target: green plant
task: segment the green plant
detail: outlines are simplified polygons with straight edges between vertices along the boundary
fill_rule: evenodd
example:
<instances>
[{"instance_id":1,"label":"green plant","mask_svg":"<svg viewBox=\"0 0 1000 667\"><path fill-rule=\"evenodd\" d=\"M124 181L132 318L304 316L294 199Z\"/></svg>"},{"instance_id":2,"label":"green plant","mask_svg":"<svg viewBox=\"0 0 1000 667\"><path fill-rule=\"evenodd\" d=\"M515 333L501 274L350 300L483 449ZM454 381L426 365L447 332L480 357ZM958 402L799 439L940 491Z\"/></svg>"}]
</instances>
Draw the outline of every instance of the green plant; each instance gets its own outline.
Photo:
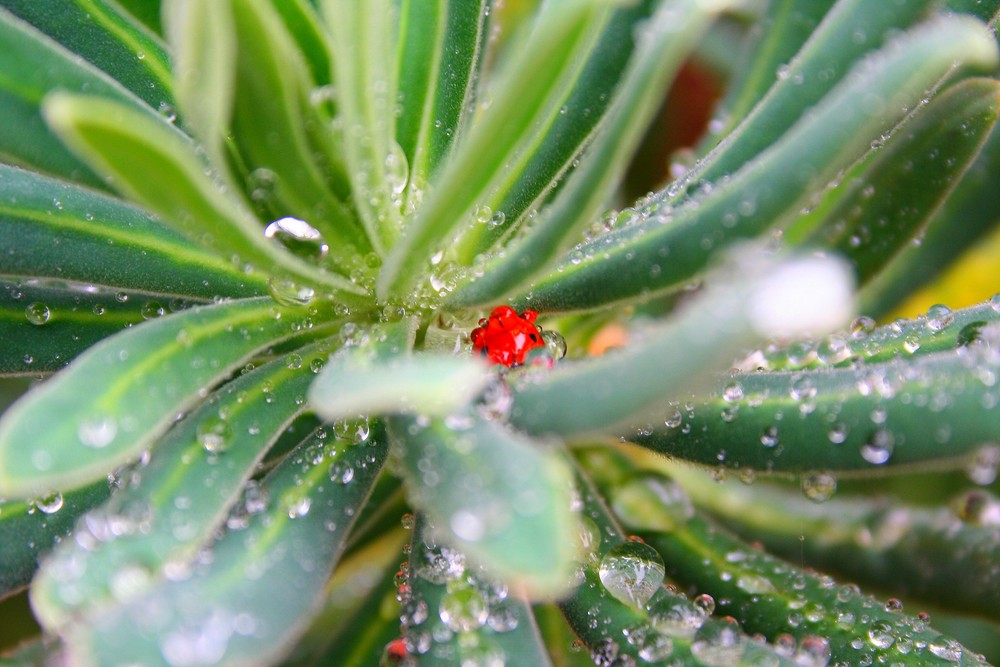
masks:
<instances>
[{"instance_id":1,"label":"green plant","mask_svg":"<svg viewBox=\"0 0 1000 667\"><path fill-rule=\"evenodd\" d=\"M173 664L731 665L983 664L988 642L956 622L942 635L920 608L999 619L999 501L966 481L988 486L997 476L999 300L881 326L863 316L846 329L855 281L863 313L880 318L998 222L999 92L995 1L739 0L550 0L498 38L491 0L59 0L2 0L0 14L0 341L0 374L45 378L6 410L0 429L0 597L29 601L44 633L10 650L0 663ZM729 86L695 164L665 188L609 214L629 161L684 60L712 61ZM547 340L519 368L490 367L471 354L468 333L500 302L541 311ZM587 358L586 343L609 322L627 326L621 350Z\"/></svg>"}]
</instances>

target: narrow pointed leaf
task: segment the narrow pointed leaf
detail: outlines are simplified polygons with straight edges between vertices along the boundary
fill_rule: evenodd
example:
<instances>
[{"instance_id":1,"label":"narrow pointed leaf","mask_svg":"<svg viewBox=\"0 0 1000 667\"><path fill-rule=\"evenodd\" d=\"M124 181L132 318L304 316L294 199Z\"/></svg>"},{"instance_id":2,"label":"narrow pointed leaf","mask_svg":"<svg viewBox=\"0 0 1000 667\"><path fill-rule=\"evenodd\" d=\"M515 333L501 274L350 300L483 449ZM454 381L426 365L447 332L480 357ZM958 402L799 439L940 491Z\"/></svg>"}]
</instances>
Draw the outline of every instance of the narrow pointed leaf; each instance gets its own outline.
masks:
<instances>
[{"instance_id":1,"label":"narrow pointed leaf","mask_svg":"<svg viewBox=\"0 0 1000 667\"><path fill-rule=\"evenodd\" d=\"M753 352L738 366L743 370L793 371L812 368L857 366L861 362L869 364L913 357L948 350L954 350L980 341L986 327L1000 319L1000 298L966 308L953 311L942 305L931 306L927 314L910 320L900 319L886 325L869 329L856 321L857 328L849 335L843 332L834 333L816 343L805 341L794 341L786 345L768 346L765 352Z\"/></svg>"},{"instance_id":2,"label":"narrow pointed leaf","mask_svg":"<svg viewBox=\"0 0 1000 667\"><path fill-rule=\"evenodd\" d=\"M173 67L177 101L185 123L199 139L206 152L216 164L223 164L223 145L228 134L233 92L236 47L229 4L226 0L172 0L167 3L163 18L173 55Z\"/></svg>"},{"instance_id":3,"label":"narrow pointed leaf","mask_svg":"<svg viewBox=\"0 0 1000 667\"><path fill-rule=\"evenodd\" d=\"M698 297L672 320L636 334L634 341L623 350L598 358L562 364L549 373L526 377L521 383L515 383L511 421L517 428L534 433L554 433L566 437L610 431L628 422L634 423L652 410L660 410L666 396L680 398L696 388L703 378L728 367L739 352L767 333L768 328L782 325L761 310L767 308L804 315L811 299L824 305L816 320L790 323L805 328L833 328L850 316L849 282L844 265L812 257L777 266L769 272L748 262L737 265L709 291ZM797 296L792 286L806 284L815 289ZM823 296L816 291L822 286L831 290Z\"/></svg>"},{"instance_id":4,"label":"narrow pointed leaf","mask_svg":"<svg viewBox=\"0 0 1000 667\"><path fill-rule=\"evenodd\" d=\"M303 398L314 375L309 364L326 356L314 348L308 348L271 362L229 383L163 436L149 462L139 471L139 481L117 492L112 501L89 516L86 526L77 530L77 539L62 543L49 558L32 586L32 606L47 628L56 632L70 623L141 594L167 577L171 566L193 559L196 551L209 543L243 492L243 504L229 516L229 527L242 527L266 500L258 483L247 483L270 445L276 440L286 426L306 408ZM109 541L106 533L117 517L127 516L139 506L150 516L149 525L140 531L122 534ZM122 582L132 576L132 584L123 592Z\"/></svg>"},{"instance_id":5,"label":"narrow pointed leaf","mask_svg":"<svg viewBox=\"0 0 1000 667\"><path fill-rule=\"evenodd\" d=\"M92 64L118 81L132 93L153 108L168 113L174 106L168 54L161 40L114 2L107 0L74 0L62 3L56 12L48 3L32 0L2 0L0 6L42 31L70 51L80 55Z\"/></svg>"},{"instance_id":6,"label":"narrow pointed leaf","mask_svg":"<svg viewBox=\"0 0 1000 667\"><path fill-rule=\"evenodd\" d=\"M0 340L5 341L0 351L0 375L35 375L54 372L62 368L93 344L126 328L163 315L172 310L179 310L198 302L186 302L169 296L102 289L95 286L31 280L23 281L0 280Z\"/></svg>"},{"instance_id":7,"label":"narrow pointed leaf","mask_svg":"<svg viewBox=\"0 0 1000 667\"><path fill-rule=\"evenodd\" d=\"M49 278L93 285L200 299L261 295L266 291L266 278L259 273L248 272L217 256L193 246L187 239L132 206L93 191L0 164L0 245L5 249L0 255L0 274L24 279Z\"/></svg>"},{"instance_id":8,"label":"narrow pointed leaf","mask_svg":"<svg viewBox=\"0 0 1000 667\"><path fill-rule=\"evenodd\" d=\"M311 141L313 134L326 135L330 134L330 122L309 99L317 84L312 80L308 65L277 10L264 0L252 0L235 4L229 9L238 47L235 64L235 94L232 123L233 136L249 172L246 176L251 194L264 219L275 219L290 215L304 220L323 233L332 261L343 263L358 253L367 252L372 246L342 200L348 192L335 193L330 185L342 180L341 168L327 146L314 146Z\"/></svg>"},{"instance_id":9,"label":"narrow pointed leaf","mask_svg":"<svg viewBox=\"0 0 1000 667\"><path fill-rule=\"evenodd\" d=\"M273 4L307 63L312 80L319 86L330 85L332 78L332 56L328 35L314 2L310 0L279 0Z\"/></svg>"},{"instance_id":10,"label":"narrow pointed leaf","mask_svg":"<svg viewBox=\"0 0 1000 667\"><path fill-rule=\"evenodd\" d=\"M259 224L234 196L222 190L211 180L188 138L164 123L157 123L146 116L117 103L93 97L70 96L56 93L46 101L46 117L65 139L118 189L126 193L187 235L226 255L236 253L245 261L257 264L266 269L274 269L314 284L325 285L348 294L360 294L363 290L345 278L313 268L265 237Z\"/></svg>"},{"instance_id":11,"label":"narrow pointed leaf","mask_svg":"<svg viewBox=\"0 0 1000 667\"><path fill-rule=\"evenodd\" d=\"M381 293L403 294L414 287L420 273L428 268L424 262L474 219L473 210L496 185L496 180L506 173L508 163L519 153L521 141L534 135L537 126L552 110L553 87L560 91L565 79L577 71L579 57L592 43L595 27L602 24L606 10L591 0L580 0L545 13L531 40L506 67L503 77L492 92L492 102L489 109L471 129L462 147L439 174L433 192L428 194L416 217L411 221L383 266L378 285ZM531 71L533 76L523 76L524 71Z\"/></svg>"},{"instance_id":12,"label":"narrow pointed leaf","mask_svg":"<svg viewBox=\"0 0 1000 667\"><path fill-rule=\"evenodd\" d=\"M776 70L776 82L748 116L698 165L667 193L666 201L695 188L704 183L714 183L727 174L732 174L779 139L845 78L859 59L880 46L895 33L912 25L926 13L932 3L927 0L907 0L903 2L873 3L862 0L839 0L833 6L790 62ZM944 72L935 67L936 76L922 85L926 87ZM874 88L875 93L881 95L885 89Z\"/></svg>"},{"instance_id":13,"label":"narrow pointed leaf","mask_svg":"<svg viewBox=\"0 0 1000 667\"><path fill-rule=\"evenodd\" d=\"M564 248L566 239L596 218L620 183L628 163L662 101L683 59L707 27L713 11L721 11L725 5L718 3L709 8L704 3L693 1L663 4L641 29L636 50L625 71L614 100L581 165L571 174L551 205L531 227L530 232L507 248L504 254L487 265L480 276L450 297L451 304L461 307L485 304L496 301L530 278Z\"/></svg>"},{"instance_id":14,"label":"narrow pointed leaf","mask_svg":"<svg viewBox=\"0 0 1000 667\"><path fill-rule=\"evenodd\" d=\"M623 528L611 513L584 471L577 467L577 478L584 511L580 518L579 539L586 551L578 576L581 581L574 593L558 603L564 616L597 664L611 664L620 659L667 664L672 660L684 664L703 664L703 659L717 664L740 665L772 664L782 667L795 664L790 658L778 655L771 647L752 641L737 628L723 626L728 640L723 647L709 639L719 634L719 621L709 617L709 610L696 605L682 594L664 586L664 562L653 547L627 539Z\"/></svg>"},{"instance_id":15,"label":"narrow pointed leaf","mask_svg":"<svg viewBox=\"0 0 1000 667\"><path fill-rule=\"evenodd\" d=\"M950 87L896 131L878 152L832 196L835 201L812 220L797 221L785 236L791 243L797 230L803 227L804 245L831 249L849 259L854 266L859 286L867 283L907 245L921 236L927 221L946 200L979 151L996 122L1000 106L1000 83L989 79L970 79Z\"/></svg>"},{"instance_id":16,"label":"narrow pointed leaf","mask_svg":"<svg viewBox=\"0 0 1000 667\"><path fill-rule=\"evenodd\" d=\"M580 245L522 300L541 310L581 310L645 297L679 287L703 270L710 256L735 239L759 235L785 216L798 212L809 196L870 149L870 142L892 128L903 116L903 107L912 107L957 62L991 67L998 59L996 43L980 24L967 17L940 18L912 29L860 64L813 112L803 118L757 159L744 166L724 184L676 209L651 209L635 223ZM869 99L873 104L858 104L858 99Z\"/></svg>"},{"instance_id":17,"label":"narrow pointed leaf","mask_svg":"<svg viewBox=\"0 0 1000 667\"><path fill-rule=\"evenodd\" d=\"M506 584L491 580L467 567L463 553L437 545L431 526L422 517L417 520L410 550L410 565L407 578L410 599L406 600L401 618L403 634L409 644L423 648L426 638L431 640L426 651L418 651L414 658L420 667L446 667L457 664L491 662L529 667L551 667L552 663L543 644L529 606L514 595L509 595Z\"/></svg>"},{"instance_id":18,"label":"narrow pointed leaf","mask_svg":"<svg viewBox=\"0 0 1000 667\"><path fill-rule=\"evenodd\" d=\"M353 0L324 0L323 5L334 49L333 66L342 136L347 167L354 195L354 201L373 247L381 254L394 239L398 207L393 204L391 197L394 183L390 183L387 165L395 154L395 127L396 81L392 46L395 42L394 9L390 0L369 0L360 3Z\"/></svg>"},{"instance_id":19,"label":"narrow pointed leaf","mask_svg":"<svg viewBox=\"0 0 1000 667\"><path fill-rule=\"evenodd\" d=\"M951 507L923 508L892 499L836 497L818 503L801 492L778 489L767 484L718 483L699 470L672 465L667 472L679 482L692 499L744 539L762 542L770 553L870 587L896 592L911 600L965 614L974 613L997 621L1000 604L1000 585L993 573L1000 551L993 513L1000 509L995 498L985 490L972 490L958 497ZM986 450L978 471L989 471L989 458L996 453ZM808 488L810 478L804 478L803 487ZM802 541L803 534L816 536Z\"/></svg>"},{"instance_id":20,"label":"narrow pointed leaf","mask_svg":"<svg viewBox=\"0 0 1000 667\"><path fill-rule=\"evenodd\" d=\"M958 642L929 627L926 621L889 609L884 602L863 594L849 586L835 586L830 578L802 570L757 549L720 530L696 514L685 518L671 480L657 476L638 478L610 491L612 505L617 509L627 505L627 511L617 512L627 527L636 532L663 555L668 573L678 582L715 598L717 612L742 618L744 631L761 634L772 641L784 634L797 638L802 655L828 656L831 662L902 660L904 665L948 665L950 654L968 652ZM670 523L670 530L656 530L661 519ZM823 643L812 647L806 637L821 638ZM911 651L901 655L896 645L913 646Z\"/></svg>"},{"instance_id":21,"label":"narrow pointed leaf","mask_svg":"<svg viewBox=\"0 0 1000 667\"><path fill-rule=\"evenodd\" d=\"M190 576L182 581L164 582L140 598L114 608L67 632L71 656L81 664L103 664L120 661L138 664L174 663L185 660L193 646L189 639L210 628L225 627L224 640L210 644L198 659L221 665L275 662L302 632L321 604L324 585L340 556L355 513L362 506L386 459L387 447L382 433L375 433L369 443L360 446L319 439L306 442L262 482L270 501L266 510L254 516L246 529L229 531L214 544L212 561L194 566ZM330 467L350 466L356 471L352 482L344 484L330 479ZM238 632L241 618L253 624L250 632Z\"/></svg>"},{"instance_id":22,"label":"narrow pointed leaf","mask_svg":"<svg viewBox=\"0 0 1000 667\"><path fill-rule=\"evenodd\" d=\"M746 42L736 63L737 70L728 84L726 93L715 112L715 118L719 121L701 143L705 150L712 147L720 138L727 135L750 114L753 108L777 81L779 71L783 72L810 36L814 35L817 26L835 4L837 0L770 0L763 14L748 31Z\"/></svg>"},{"instance_id":23,"label":"narrow pointed leaf","mask_svg":"<svg viewBox=\"0 0 1000 667\"><path fill-rule=\"evenodd\" d=\"M64 491L90 482L141 453L169 426L175 415L199 401L199 395L224 378L253 353L299 333L307 312L278 306L268 297L200 307L152 321L111 337L90 348L76 363L23 397L5 414L0 426L0 493L9 496L24 496L55 488ZM61 419L52 421L51 414L59 414Z\"/></svg>"},{"instance_id":24,"label":"narrow pointed leaf","mask_svg":"<svg viewBox=\"0 0 1000 667\"><path fill-rule=\"evenodd\" d=\"M409 164L409 188L418 191L425 189L432 174L448 153L450 147L465 130L475 103L475 94L486 41L491 11L491 0L457 3L440 0L428 3L415 0L403 0L400 9L400 43L397 60L400 111L396 123L397 141Z\"/></svg>"},{"instance_id":25,"label":"narrow pointed leaf","mask_svg":"<svg viewBox=\"0 0 1000 667\"><path fill-rule=\"evenodd\" d=\"M399 459L400 473L406 485L410 502L446 533L446 539L494 575L540 595L564 590L572 552L569 476L561 460L543 443L535 442L473 413L443 419L435 418L394 417L388 422Z\"/></svg>"},{"instance_id":26,"label":"narrow pointed leaf","mask_svg":"<svg viewBox=\"0 0 1000 667\"><path fill-rule=\"evenodd\" d=\"M0 9L0 92L0 114L4 119L4 131L0 132L0 157L6 162L38 170L93 187L106 189L104 182L94 174L88 166L71 153L47 126L41 115L41 100L50 90L58 89L104 96L137 107L145 105L110 77L5 10Z\"/></svg>"},{"instance_id":27,"label":"narrow pointed leaf","mask_svg":"<svg viewBox=\"0 0 1000 667\"><path fill-rule=\"evenodd\" d=\"M102 480L92 485L64 495L53 492L32 500L0 501L0 558L5 565L0 571L0 599L28 584L36 572L39 560L51 549L58 540L70 532L77 518L87 511L105 501L111 493L108 483Z\"/></svg>"},{"instance_id":28,"label":"narrow pointed leaf","mask_svg":"<svg viewBox=\"0 0 1000 667\"><path fill-rule=\"evenodd\" d=\"M960 465L981 443L993 440L1000 421L995 383L1000 360L986 341L953 351L936 352L913 358L847 368L791 372L766 372L734 375L720 381L710 395L695 400L682 410L677 404L664 406L661 418L626 439L674 457L709 465L772 471L863 471L905 465Z\"/></svg>"},{"instance_id":29,"label":"narrow pointed leaf","mask_svg":"<svg viewBox=\"0 0 1000 667\"><path fill-rule=\"evenodd\" d=\"M1000 190L990 187L996 174L1000 172L1000 129L995 124L977 159L965 173L962 179L928 223L920 244L907 247L897 256L889 267L866 287L861 296L862 311L874 317L886 316L907 297L933 281L1000 224Z\"/></svg>"},{"instance_id":30,"label":"narrow pointed leaf","mask_svg":"<svg viewBox=\"0 0 1000 667\"><path fill-rule=\"evenodd\" d=\"M163 0L116 0L118 5L130 13L130 15L139 21L155 34L162 36L163 32L161 24L161 5Z\"/></svg>"}]
</instances>

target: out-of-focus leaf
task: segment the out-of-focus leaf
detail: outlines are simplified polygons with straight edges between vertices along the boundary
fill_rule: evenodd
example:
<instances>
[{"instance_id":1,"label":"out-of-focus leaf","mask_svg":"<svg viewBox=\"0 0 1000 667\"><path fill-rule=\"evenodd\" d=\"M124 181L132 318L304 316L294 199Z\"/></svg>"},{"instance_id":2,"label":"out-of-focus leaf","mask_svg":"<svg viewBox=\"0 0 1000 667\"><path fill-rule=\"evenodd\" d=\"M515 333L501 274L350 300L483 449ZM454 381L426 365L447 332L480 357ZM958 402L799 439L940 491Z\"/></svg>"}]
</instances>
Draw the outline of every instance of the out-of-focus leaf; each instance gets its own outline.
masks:
<instances>
[{"instance_id":1,"label":"out-of-focus leaf","mask_svg":"<svg viewBox=\"0 0 1000 667\"><path fill-rule=\"evenodd\" d=\"M92 485L64 495L57 492L52 492L31 500L0 501L0 560L5 565L0 570L0 599L28 584L37 569L39 560L60 538L69 533L78 517L107 499L111 492L107 481L101 480Z\"/></svg>"},{"instance_id":2,"label":"out-of-focus leaf","mask_svg":"<svg viewBox=\"0 0 1000 667\"><path fill-rule=\"evenodd\" d=\"M719 249L737 239L759 235L786 216L797 213L808 197L869 150L871 141L889 131L902 117L904 107L912 107L957 61L991 67L998 59L996 41L980 24L966 17L949 17L932 20L902 35L857 66L831 94L755 160L748 163L726 181L675 209L653 207L635 222L577 247L521 300L540 310L590 309L618 302L644 298L676 288L696 277Z\"/></svg>"},{"instance_id":3,"label":"out-of-focus leaf","mask_svg":"<svg viewBox=\"0 0 1000 667\"><path fill-rule=\"evenodd\" d=\"M928 0L906 0L902 2L874 3L863 0L837 0L792 60L774 70L777 80L750 113L720 144L668 191L661 193L660 198L667 201L707 183L714 183L724 176L735 173L745 164L776 142L845 78L858 60L879 47L894 34L909 27L924 15L932 3ZM932 77L925 80L921 87L928 87L945 72L939 67L934 67ZM886 89L873 86L854 100L866 94L883 96ZM885 99L881 101L893 108L900 105ZM826 1L815 4L829 5Z\"/></svg>"},{"instance_id":4,"label":"out-of-focus leaf","mask_svg":"<svg viewBox=\"0 0 1000 667\"><path fill-rule=\"evenodd\" d=\"M0 6L42 31L71 52L78 54L95 66L118 81L132 93L155 109L169 114L173 107L172 84L168 54L161 40L115 2L107 0L73 0L61 3L57 9L48 3L35 0L2 0Z\"/></svg>"},{"instance_id":5,"label":"out-of-focus leaf","mask_svg":"<svg viewBox=\"0 0 1000 667\"><path fill-rule=\"evenodd\" d=\"M84 163L77 159L49 129L40 114L41 100L50 90L57 89L104 96L135 107L145 107L144 103L107 75L88 63L68 52L41 32L0 7L0 115L4 120L4 131L0 132L0 157L6 162L38 170L102 189L108 187Z\"/></svg>"},{"instance_id":6,"label":"out-of-focus leaf","mask_svg":"<svg viewBox=\"0 0 1000 667\"><path fill-rule=\"evenodd\" d=\"M663 3L640 29L636 39L637 48L627 67L602 125L586 151L583 163L572 172L552 203L531 226L530 233L515 242L498 258L485 266L478 277L449 298L455 306L473 306L496 301L530 278L556 255L582 224L590 224L606 204L623 177L627 165L683 60L707 26L714 12L723 10L727 3L719 2L710 6L693 1Z\"/></svg>"},{"instance_id":7,"label":"out-of-focus leaf","mask_svg":"<svg viewBox=\"0 0 1000 667\"><path fill-rule=\"evenodd\" d=\"M363 505L389 451L380 429L363 445L319 439L307 441L261 483L270 500L265 510L251 518L246 528L228 531L213 545L211 561L192 565L187 579L164 582L137 599L111 609L67 630L68 651L77 665L103 665L112 662L147 664L198 662L225 665L270 662L284 654L321 605L325 584L339 557L357 511ZM331 468L351 467L354 477L331 479ZM202 642L192 640L208 634Z\"/></svg>"},{"instance_id":8,"label":"out-of-focus leaf","mask_svg":"<svg viewBox=\"0 0 1000 667\"><path fill-rule=\"evenodd\" d=\"M510 594L506 585L476 573L461 552L438 544L432 527L420 516L415 524L406 584L408 596L401 619L403 636L407 645L417 647L416 664L426 667L446 667L457 664L509 664L527 667L551 667L551 662L527 603Z\"/></svg>"},{"instance_id":9,"label":"out-of-focus leaf","mask_svg":"<svg viewBox=\"0 0 1000 667\"><path fill-rule=\"evenodd\" d=\"M471 411L446 418L392 417L388 423L398 457L400 473L407 487L409 502L424 512L443 533L442 539L459 548L493 575L540 595L564 591L573 551L570 500L571 483L565 466L548 444L532 441Z\"/></svg>"},{"instance_id":10,"label":"out-of-focus leaf","mask_svg":"<svg viewBox=\"0 0 1000 667\"><path fill-rule=\"evenodd\" d=\"M16 168L0 165L0 248L0 275L26 279L48 278L85 284L207 300L223 296L239 297L261 295L267 290L265 276L256 272L248 272L211 253L192 246L188 240L132 206L98 193Z\"/></svg>"},{"instance_id":11,"label":"out-of-focus leaf","mask_svg":"<svg viewBox=\"0 0 1000 667\"><path fill-rule=\"evenodd\" d=\"M708 465L771 471L801 472L810 470L863 471L905 465L958 465L982 443L994 439L1000 420L996 377L1000 370L993 329L984 329L987 339L968 347L856 367L801 371L736 374L719 381L712 393L682 405L665 405L659 420L625 436L628 440L671 456Z\"/></svg>"},{"instance_id":12,"label":"out-of-focus leaf","mask_svg":"<svg viewBox=\"0 0 1000 667\"><path fill-rule=\"evenodd\" d=\"M22 281L0 280L0 338L4 343L0 350L0 375L36 375L57 371L93 344L125 328L194 304L173 298L121 290L113 291L94 286L32 280Z\"/></svg>"},{"instance_id":13,"label":"out-of-focus leaf","mask_svg":"<svg viewBox=\"0 0 1000 667\"><path fill-rule=\"evenodd\" d=\"M73 622L140 595L169 575L171 566L189 560L198 549L204 547L229 514L229 527L239 529L268 501L262 488L255 482L248 482L265 453L287 425L305 409L304 395L314 375L310 366L326 354L313 348L305 348L250 372L229 383L169 431L158 444L148 464L137 471L136 479L116 494L112 501L89 515L86 523L78 528L75 539L61 544L47 561L32 587L32 604L36 614L50 630L56 631ZM114 529L119 521L132 522L134 530ZM243 492L242 504L229 513ZM319 431L309 436L318 440Z\"/></svg>"},{"instance_id":14,"label":"out-of-focus leaf","mask_svg":"<svg viewBox=\"0 0 1000 667\"><path fill-rule=\"evenodd\" d=\"M510 173L509 163L524 150L523 143L537 137L538 124L558 109L567 83L579 74L580 58L592 47L596 32L605 22L608 10L604 4L590 0L574 0L545 13L528 43L507 66L491 94L492 102L437 178L435 190L427 196L416 217L409 223L382 268L377 287L382 294L401 294L409 291L429 267L423 263L462 229L478 225L474 210ZM525 71L531 71L533 76L524 76Z\"/></svg>"},{"instance_id":15,"label":"out-of-focus leaf","mask_svg":"<svg viewBox=\"0 0 1000 667\"><path fill-rule=\"evenodd\" d=\"M701 142L704 151L712 147L720 138L727 135L750 114L753 108L775 83L782 66L786 68L837 0L772 0L767 3L766 10L750 27L742 51L735 64L737 69L727 86L727 91L715 114L717 121L709 128L710 132Z\"/></svg>"},{"instance_id":16,"label":"out-of-focus leaf","mask_svg":"<svg viewBox=\"0 0 1000 667\"><path fill-rule=\"evenodd\" d=\"M854 265L859 286L867 283L906 245L921 235L926 223L943 204L977 155L996 122L1000 103L1000 83L990 79L970 79L954 85L935 98L893 133L883 147L876 152L831 195L831 203L825 203L813 214L793 223L784 236L789 242L830 249L849 259Z\"/></svg>"},{"instance_id":17,"label":"out-of-focus leaf","mask_svg":"<svg viewBox=\"0 0 1000 667\"><path fill-rule=\"evenodd\" d=\"M202 395L257 351L303 332L307 311L277 306L269 297L198 307L149 322L108 338L88 350L70 367L27 394L8 410L0 424L0 493L9 496L30 496L49 489L66 490L86 484L141 453L168 427L177 413L198 402ZM60 414L60 419L52 421L51 414Z\"/></svg>"},{"instance_id":18,"label":"out-of-focus leaf","mask_svg":"<svg viewBox=\"0 0 1000 667\"><path fill-rule=\"evenodd\" d=\"M984 490L970 491L956 499L951 508L922 509L888 498L827 498L834 490L835 476L805 476L802 481L804 493L778 489L763 483L747 485L737 481L722 483L691 467L667 463L667 473L679 482L692 499L745 539L762 542L769 552L866 586L889 591L932 606L949 608L961 614L976 613L996 621L1000 607L1000 586L994 572L1000 549L996 527L997 499ZM968 470L982 482L995 473L996 450L987 445Z\"/></svg>"},{"instance_id":19,"label":"out-of-focus leaf","mask_svg":"<svg viewBox=\"0 0 1000 667\"><path fill-rule=\"evenodd\" d=\"M638 332L626 348L601 357L559 365L550 372L532 373L512 383L514 401L510 420L517 428L534 433L552 433L567 437L599 432L605 433L645 417L652 410L657 410L668 397L679 399L698 389L710 374L728 368L733 358L761 337L767 337L769 327L783 328L777 320L761 311L765 308L803 316L802 322L789 322L789 326L828 330L842 324L850 314L848 268L832 260L808 258L760 266L751 257L734 263L728 272L720 271L718 281L669 321ZM812 300L823 305L814 319L806 314ZM798 295L795 285L809 285L810 290ZM821 296L817 290L830 289Z\"/></svg>"},{"instance_id":20,"label":"out-of-focus leaf","mask_svg":"<svg viewBox=\"0 0 1000 667\"><path fill-rule=\"evenodd\" d=\"M266 238L257 220L233 195L223 190L211 179L188 138L165 123L158 123L126 106L102 98L55 93L48 97L45 106L46 117L70 145L104 175L115 188L128 194L196 241L226 256L236 253L243 260L341 292L348 297L365 291L342 276L319 270L301 261L276 241Z\"/></svg>"}]
</instances>

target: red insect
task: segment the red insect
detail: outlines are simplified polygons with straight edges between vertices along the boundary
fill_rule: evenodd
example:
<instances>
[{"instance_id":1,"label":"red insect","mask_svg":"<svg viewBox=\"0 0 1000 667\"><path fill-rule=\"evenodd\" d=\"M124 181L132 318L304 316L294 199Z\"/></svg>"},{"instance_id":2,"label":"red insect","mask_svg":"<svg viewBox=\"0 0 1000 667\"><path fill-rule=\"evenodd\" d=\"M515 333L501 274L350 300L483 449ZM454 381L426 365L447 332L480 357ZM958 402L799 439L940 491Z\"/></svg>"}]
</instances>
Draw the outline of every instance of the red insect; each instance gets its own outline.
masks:
<instances>
[{"instance_id":1,"label":"red insect","mask_svg":"<svg viewBox=\"0 0 1000 667\"><path fill-rule=\"evenodd\" d=\"M534 324L537 317L537 311L527 310L519 314L510 306L497 306L487 318L480 319L478 328L473 329L470 335L474 350L494 363L510 367L524 363L527 354L530 350L545 345L540 329Z\"/></svg>"}]
</instances>

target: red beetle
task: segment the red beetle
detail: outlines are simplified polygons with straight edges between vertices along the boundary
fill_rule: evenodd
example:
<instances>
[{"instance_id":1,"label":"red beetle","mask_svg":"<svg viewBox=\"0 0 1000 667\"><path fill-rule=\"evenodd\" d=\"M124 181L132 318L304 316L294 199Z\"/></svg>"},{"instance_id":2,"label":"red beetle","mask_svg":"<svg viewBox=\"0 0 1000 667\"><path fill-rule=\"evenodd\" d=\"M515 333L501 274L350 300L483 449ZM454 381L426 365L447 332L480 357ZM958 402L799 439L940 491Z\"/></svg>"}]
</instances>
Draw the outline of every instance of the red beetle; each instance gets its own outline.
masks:
<instances>
[{"instance_id":1,"label":"red beetle","mask_svg":"<svg viewBox=\"0 0 1000 667\"><path fill-rule=\"evenodd\" d=\"M527 310L519 314L510 306L497 306L487 318L480 319L478 328L473 329L470 335L474 350L494 363L510 367L524 363L527 354L530 350L545 345L540 329L534 324L537 317L537 311Z\"/></svg>"}]
</instances>

